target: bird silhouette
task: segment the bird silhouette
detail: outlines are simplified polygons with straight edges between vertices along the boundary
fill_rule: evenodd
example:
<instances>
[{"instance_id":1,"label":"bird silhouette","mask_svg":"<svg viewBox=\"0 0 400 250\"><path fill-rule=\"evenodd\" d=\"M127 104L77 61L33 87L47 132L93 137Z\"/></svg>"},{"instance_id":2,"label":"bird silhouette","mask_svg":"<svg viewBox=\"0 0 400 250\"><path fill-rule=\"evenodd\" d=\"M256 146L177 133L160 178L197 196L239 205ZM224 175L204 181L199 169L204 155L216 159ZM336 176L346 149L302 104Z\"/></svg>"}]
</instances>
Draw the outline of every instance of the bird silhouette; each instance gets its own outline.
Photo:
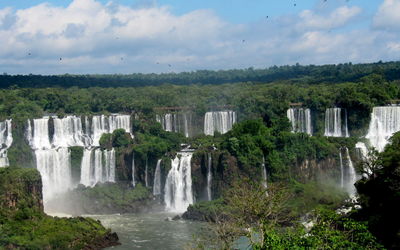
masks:
<instances>
[{"instance_id":1,"label":"bird silhouette","mask_svg":"<svg viewBox=\"0 0 400 250\"><path fill-rule=\"evenodd\" d=\"M59 60L61 61L62 59L60 56Z\"/></svg>"}]
</instances>

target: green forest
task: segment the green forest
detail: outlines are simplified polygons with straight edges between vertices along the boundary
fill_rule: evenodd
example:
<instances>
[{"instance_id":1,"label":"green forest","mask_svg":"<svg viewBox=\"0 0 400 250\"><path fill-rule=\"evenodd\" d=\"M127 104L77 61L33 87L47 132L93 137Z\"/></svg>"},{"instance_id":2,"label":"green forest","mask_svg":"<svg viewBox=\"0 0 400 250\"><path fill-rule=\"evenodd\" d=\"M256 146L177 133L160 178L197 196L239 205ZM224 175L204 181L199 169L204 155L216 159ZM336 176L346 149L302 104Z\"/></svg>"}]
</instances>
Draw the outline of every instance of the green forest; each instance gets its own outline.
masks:
<instances>
[{"instance_id":1,"label":"green forest","mask_svg":"<svg viewBox=\"0 0 400 250\"><path fill-rule=\"evenodd\" d=\"M90 75L67 75L51 76L3 74L0 78L0 121L12 119L13 144L8 150L9 167L0 170L0 246L28 248L83 248L91 240L79 238L80 234L101 238L111 233L93 219L60 220L63 226L56 225L38 205L36 210L28 210L29 204L42 199L23 194L27 189L22 186L14 192L20 199L18 206L5 209L9 196L4 190L11 185L8 179L14 178L8 169L16 169L22 173L28 168L35 168L35 155L26 138L27 120L50 115L49 124L54 124L54 117L108 115L117 113L129 115L131 133L120 128L102 135L97 146L102 152L115 150L115 182L86 186L80 184L84 146L69 147L71 177L76 188L54 200L49 206L67 213L74 209L76 215L106 213L141 213L164 207L153 190L157 161L161 160L161 182L165 183L169 172L173 167L171 161L185 146L194 152L191 161L191 182L195 201L181 217L185 219L207 221L210 229L205 240L200 234L192 247L208 249L207 242L216 249L231 249L243 238L252 249L395 249L400 247L399 205L400 201L400 133L395 133L382 153L372 149L366 158L359 157L355 145L360 141L366 143L373 107L400 104L400 62L379 62L369 64L348 64L313 66L298 65L253 69L218 71L201 71L172 74ZM231 110L237 113L237 121L226 134L203 135L203 129L205 112ZM349 137L324 137L326 108L345 108ZM167 114L190 113L194 126L191 136L186 137L183 133L166 131L155 117ZM340 185L340 171L339 165L346 150L355 165L359 179L355 185L357 197L351 197ZM290 107L304 107L311 110L313 133L294 133L286 112ZM204 188L207 184L207 163L209 159L212 178L212 201L206 201ZM263 179L260 168L265 165L268 184L262 185ZM32 178L39 182L37 174L27 172L27 179ZM66 238L50 231L65 230ZM61 200L73 201L73 205L65 206ZM314 225L306 228L302 222L310 222ZM68 241L77 238L76 244L68 245ZM37 228L36 233L29 233L30 228ZM54 131L48 130L51 138Z\"/></svg>"}]
</instances>

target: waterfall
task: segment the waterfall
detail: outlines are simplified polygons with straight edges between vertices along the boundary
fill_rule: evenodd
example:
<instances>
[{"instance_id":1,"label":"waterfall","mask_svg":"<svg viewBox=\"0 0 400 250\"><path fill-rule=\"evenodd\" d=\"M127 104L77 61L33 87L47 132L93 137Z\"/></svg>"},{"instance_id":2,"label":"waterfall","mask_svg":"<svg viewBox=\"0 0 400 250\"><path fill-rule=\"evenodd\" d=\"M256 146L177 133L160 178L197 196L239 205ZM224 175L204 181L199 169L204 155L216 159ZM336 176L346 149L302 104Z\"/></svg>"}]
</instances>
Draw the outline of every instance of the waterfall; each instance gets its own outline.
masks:
<instances>
[{"instance_id":1,"label":"waterfall","mask_svg":"<svg viewBox=\"0 0 400 250\"><path fill-rule=\"evenodd\" d=\"M86 186L93 186L97 183L111 182L115 182L115 149L107 150L102 150L99 148L95 148L93 149L84 149L83 156L81 166L81 178L80 183Z\"/></svg>"},{"instance_id":2,"label":"waterfall","mask_svg":"<svg viewBox=\"0 0 400 250\"><path fill-rule=\"evenodd\" d=\"M132 184L134 188L136 186L135 175L135 164L134 153L132 153Z\"/></svg>"},{"instance_id":3,"label":"waterfall","mask_svg":"<svg viewBox=\"0 0 400 250\"><path fill-rule=\"evenodd\" d=\"M101 115L93 116L92 118L91 131L92 145L90 146L99 146L99 141L103 133L112 133L114 130L119 129L124 129L127 133L131 133L130 122L130 116L128 115L124 115L114 114L109 116Z\"/></svg>"},{"instance_id":4,"label":"waterfall","mask_svg":"<svg viewBox=\"0 0 400 250\"><path fill-rule=\"evenodd\" d=\"M349 150L346 146L346 155L348 162L347 184L346 188L350 196L350 197L354 197L356 192L354 185L357 180L356 172L352 161L349 152Z\"/></svg>"},{"instance_id":5,"label":"waterfall","mask_svg":"<svg viewBox=\"0 0 400 250\"><path fill-rule=\"evenodd\" d=\"M168 114L160 115L156 115L156 121L159 122L162 126L163 130L170 132L182 133L186 136L184 137L189 137L189 123L188 114L186 113L179 113L175 114L167 113Z\"/></svg>"},{"instance_id":6,"label":"waterfall","mask_svg":"<svg viewBox=\"0 0 400 250\"><path fill-rule=\"evenodd\" d=\"M164 200L166 204L166 208L168 211L179 212L184 212L190 204L193 204L192 184L191 175L191 164L192 152L180 152L172 161L172 166L168 174L165 185L165 189Z\"/></svg>"},{"instance_id":7,"label":"waterfall","mask_svg":"<svg viewBox=\"0 0 400 250\"><path fill-rule=\"evenodd\" d=\"M54 124L54 132L52 144L55 147L60 147L81 146L88 146L90 143L90 138L83 134L81 118L74 116L67 116L63 118L53 118Z\"/></svg>"},{"instance_id":8,"label":"waterfall","mask_svg":"<svg viewBox=\"0 0 400 250\"><path fill-rule=\"evenodd\" d=\"M388 142L389 138L396 132L400 131L400 106L385 106L383 107L374 107L371 116L371 121L370 121L368 133L366 137L370 142L371 146L375 147L381 153Z\"/></svg>"},{"instance_id":9,"label":"waterfall","mask_svg":"<svg viewBox=\"0 0 400 250\"><path fill-rule=\"evenodd\" d=\"M326 136L333 137L349 137L348 129L347 124L347 112L345 109L337 108L328 108L325 113L325 131L324 135ZM342 110L344 110L343 114Z\"/></svg>"},{"instance_id":10,"label":"waterfall","mask_svg":"<svg viewBox=\"0 0 400 250\"><path fill-rule=\"evenodd\" d=\"M212 183L212 158L210 152L208 155L207 173L207 195L208 201L211 201L212 199L212 191L211 187Z\"/></svg>"},{"instance_id":11,"label":"waterfall","mask_svg":"<svg viewBox=\"0 0 400 250\"><path fill-rule=\"evenodd\" d=\"M341 180L341 187L346 190L346 192L351 196L349 197L354 197L356 193L356 189L355 189L354 185L357 180L357 175L352 161L349 153L349 149L346 147L344 147L345 153L345 162L343 159L342 153L342 149L340 150L339 155L340 160Z\"/></svg>"},{"instance_id":12,"label":"waterfall","mask_svg":"<svg viewBox=\"0 0 400 250\"><path fill-rule=\"evenodd\" d=\"M37 119L33 119L33 132L31 128L30 128L33 133L30 137L31 141L30 142L31 147L34 149L50 149L51 145L49 135L49 125L48 127L49 121L49 117L42 117L44 118Z\"/></svg>"},{"instance_id":13,"label":"waterfall","mask_svg":"<svg viewBox=\"0 0 400 250\"><path fill-rule=\"evenodd\" d=\"M265 158L263 155L261 168L262 172L262 186L265 188L267 188L268 184L267 186L267 172L265 164Z\"/></svg>"},{"instance_id":14,"label":"waterfall","mask_svg":"<svg viewBox=\"0 0 400 250\"><path fill-rule=\"evenodd\" d=\"M292 132L297 132L306 133L310 135L312 135L312 129L311 114L310 109L298 108L291 108L287 110L287 116L292 126Z\"/></svg>"},{"instance_id":15,"label":"waterfall","mask_svg":"<svg viewBox=\"0 0 400 250\"><path fill-rule=\"evenodd\" d=\"M157 163L154 175L153 188L153 194L154 196L161 195L161 172L160 167L161 163L161 159L160 158L157 162Z\"/></svg>"},{"instance_id":16,"label":"waterfall","mask_svg":"<svg viewBox=\"0 0 400 250\"><path fill-rule=\"evenodd\" d=\"M116 162L114 149L104 151L98 148L100 138L103 133L111 133L116 129L123 128L126 132L131 133L130 120L130 115L113 114L109 116L100 115L91 117L84 117L84 127L81 117L71 115L63 118L53 117L53 127L49 128L49 116L37 119L27 120L26 137L31 147L35 152L37 169L40 171L43 181L43 189L45 202L56 194L66 191L72 187L71 172L71 163L69 147L75 146L86 147L84 151L81 166L81 183L87 186L93 186L99 182L115 182L115 166ZM53 131L53 134L49 135L49 131Z\"/></svg>"},{"instance_id":17,"label":"waterfall","mask_svg":"<svg viewBox=\"0 0 400 250\"><path fill-rule=\"evenodd\" d=\"M148 187L149 186L148 183L148 159L146 159L145 170L145 186Z\"/></svg>"},{"instance_id":18,"label":"waterfall","mask_svg":"<svg viewBox=\"0 0 400 250\"><path fill-rule=\"evenodd\" d=\"M179 132L177 128L176 121L176 114L172 114L169 113L162 115L156 115L156 119L162 126L163 130L170 132Z\"/></svg>"},{"instance_id":19,"label":"waterfall","mask_svg":"<svg viewBox=\"0 0 400 250\"><path fill-rule=\"evenodd\" d=\"M184 126L184 133L185 137L187 137L188 139L189 135L189 127L188 118L186 113L183 114Z\"/></svg>"},{"instance_id":20,"label":"waterfall","mask_svg":"<svg viewBox=\"0 0 400 250\"><path fill-rule=\"evenodd\" d=\"M204 123L204 134L207 135L214 135L215 130L216 131L222 134L226 133L227 132L232 129L233 124L236 123L236 113L233 111L215 111L213 112L208 112L205 114Z\"/></svg>"},{"instance_id":21,"label":"waterfall","mask_svg":"<svg viewBox=\"0 0 400 250\"><path fill-rule=\"evenodd\" d=\"M7 151L10 147L13 141L12 132L12 128L11 119L8 119L0 123L0 167L10 166L9 165L8 157L7 155Z\"/></svg>"},{"instance_id":22,"label":"waterfall","mask_svg":"<svg viewBox=\"0 0 400 250\"><path fill-rule=\"evenodd\" d=\"M341 188L344 188L344 168L342 153L340 149L339 153L340 167L340 171L341 179L340 177Z\"/></svg>"},{"instance_id":23,"label":"waterfall","mask_svg":"<svg viewBox=\"0 0 400 250\"><path fill-rule=\"evenodd\" d=\"M368 154L368 150L365 144L366 143L361 142L357 142L355 146L356 151L358 156L358 159L363 160L365 160L367 158Z\"/></svg>"},{"instance_id":24,"label":"waterfall","mask_svg":"<svg viewBox=\"0 0 400 250\"><path fill-rule=\"evenodd\" d=\"M37 168L41 174L43 185L43 197L45 202L61 193L65 192L71 188L71 173L70 156L70 152L68 148L60 148L58 149L41 149L35 150L36 161L37 163Z\"/></svg>"}]
</instances>

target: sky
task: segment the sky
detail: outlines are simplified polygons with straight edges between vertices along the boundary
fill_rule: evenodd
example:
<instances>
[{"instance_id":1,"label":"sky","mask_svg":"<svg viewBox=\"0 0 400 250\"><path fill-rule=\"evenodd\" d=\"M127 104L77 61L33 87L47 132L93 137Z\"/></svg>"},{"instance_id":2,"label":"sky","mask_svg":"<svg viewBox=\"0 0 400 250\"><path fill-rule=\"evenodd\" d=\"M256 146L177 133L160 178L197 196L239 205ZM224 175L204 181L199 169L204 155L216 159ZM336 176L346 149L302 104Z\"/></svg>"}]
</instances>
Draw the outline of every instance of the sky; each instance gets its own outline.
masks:
<instances>
[{"instance_id":1,"label":"sky","mask_svg":"<svg viewBox=\"0 0 400 250\"><path fill-rule=\"evenodd\" d=\"M50 1L32 0L1 0L0 5L0 73L17 74L109 74L178 72L208 69L213 70L243 68L263 68L275 65L310 64L364 63L380 61L400 61L400 0L183 0L179 1L169 0L54 0Z\"/></svg>"}]
</instances>

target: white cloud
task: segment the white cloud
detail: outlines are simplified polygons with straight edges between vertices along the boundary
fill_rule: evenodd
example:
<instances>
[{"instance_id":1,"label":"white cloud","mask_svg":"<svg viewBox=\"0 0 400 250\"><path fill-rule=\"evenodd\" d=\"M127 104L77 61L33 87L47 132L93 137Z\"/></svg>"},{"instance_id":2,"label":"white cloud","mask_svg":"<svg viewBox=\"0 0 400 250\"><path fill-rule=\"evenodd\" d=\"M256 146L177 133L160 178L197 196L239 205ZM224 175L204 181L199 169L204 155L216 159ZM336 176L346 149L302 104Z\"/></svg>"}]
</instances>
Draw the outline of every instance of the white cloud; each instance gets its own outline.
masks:
<instances>
[{"instance_id":1,"label":"white cloud","mask_svg":"<svg viewBox=\"0 0 400 250\"><path fill-rule=\"evenodd\" d=\"M384 1L381 5L373 20L373 23L374 27L382 29L389 29L400 30L400 1L398 0L384 0Z\"/></svg>"},{"instance_id":2,"label":"white cloud","mask_svg":"<svg viewBox=\"0 0 400 250\"><path fill-rule=\"evenodd\" d=\"M248 24L233 24L225 22L211 10L198 10L175 16L167 6L130 7L113 3L103 4L94 0L74 0L68 7L59 7L46 3L20 10L0 9L0 67L2 71L10 73L32 73L49 74L72 73L116 73L184 71L200 69L217 69L257 67L295 63L312 64L392 60L400 58L399 42L400 34L388 31L371 30L367 27L349 28L361 16L362 10L358 7L340 6L328 12L322 12L318 9L302 11L298 14L283 16ZM384 5L392 1L386 1L378 11L382 11Z\"/></svg>"},{"instance_id":3,"label":"white cloud","mask_svg":"<svg viewBox=\"0 0 400 250\"><path fill-rule=\"evenodd\" d=\"M361 13L361 9L355 6L353 7L343 6L336 9L327 15L322 15L318 14L311 10L305 10L300 13L301 20L298 26L302 26L306 28L321 29L329 29L341 27L345 25L356 16Z\"/></svg>"}]
</instances>

